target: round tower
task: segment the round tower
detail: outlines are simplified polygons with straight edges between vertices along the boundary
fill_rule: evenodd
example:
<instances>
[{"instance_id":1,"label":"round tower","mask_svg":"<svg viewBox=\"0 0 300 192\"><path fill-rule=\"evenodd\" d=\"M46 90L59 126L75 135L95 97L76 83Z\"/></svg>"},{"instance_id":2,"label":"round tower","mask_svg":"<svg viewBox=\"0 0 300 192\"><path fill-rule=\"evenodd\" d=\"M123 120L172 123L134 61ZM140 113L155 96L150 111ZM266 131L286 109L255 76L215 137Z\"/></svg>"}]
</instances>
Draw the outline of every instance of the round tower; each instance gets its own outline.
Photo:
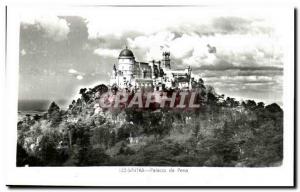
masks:
<instances>
[{"instance_id":1,"label":"round tower","mask_svg":"<svg viewBox=\"0 0 300 192\"><path fill-rule=\"evenodd\" d=\"M119 86L124 87L131 85L132 85L133 71L134 70L135 58L133 52L126 47L126 48L121 51L118 58L118 70L120 79L119 80Z\"/></svg>"}]
</instances>

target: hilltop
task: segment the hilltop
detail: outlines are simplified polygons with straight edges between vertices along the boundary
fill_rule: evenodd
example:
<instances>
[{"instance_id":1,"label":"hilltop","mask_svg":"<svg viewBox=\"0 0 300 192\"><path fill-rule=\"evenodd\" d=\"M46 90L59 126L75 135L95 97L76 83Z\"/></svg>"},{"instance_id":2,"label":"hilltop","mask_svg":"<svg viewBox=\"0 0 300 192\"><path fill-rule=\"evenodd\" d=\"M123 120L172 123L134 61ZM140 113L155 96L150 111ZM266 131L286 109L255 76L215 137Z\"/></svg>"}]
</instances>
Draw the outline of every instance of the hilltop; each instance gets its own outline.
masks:
<instances>
[{"instance_id":1,"label":"hilltop","mask_svg":"<svg viewBox=\"0 0 300 192\"><path fill-rule=\"evenodd\" d=\"M202 107L194 110L172 110L153 107L141 110L133 108L114 110L108 110L101 108L98 104L101 95L110 91L116 91L118 87L109 87L103 84L88 89L84 88L78 90L82 97L72 101L67 110L62 110L55 102L51 103L45 114L33 116L29 114L21 119L18 124L17 166L44 166L123 166L231 166L246 166L255 167L280 165L283 157L283 110L275 103L266 106L261 102L256 103L253 99L240 102L232 98L217 94L211 86L206 86L201 78L192 84L193 90L197 92L197 102ZM166 90L172 92L179 90Z\"/></svg>"}]
</instances>

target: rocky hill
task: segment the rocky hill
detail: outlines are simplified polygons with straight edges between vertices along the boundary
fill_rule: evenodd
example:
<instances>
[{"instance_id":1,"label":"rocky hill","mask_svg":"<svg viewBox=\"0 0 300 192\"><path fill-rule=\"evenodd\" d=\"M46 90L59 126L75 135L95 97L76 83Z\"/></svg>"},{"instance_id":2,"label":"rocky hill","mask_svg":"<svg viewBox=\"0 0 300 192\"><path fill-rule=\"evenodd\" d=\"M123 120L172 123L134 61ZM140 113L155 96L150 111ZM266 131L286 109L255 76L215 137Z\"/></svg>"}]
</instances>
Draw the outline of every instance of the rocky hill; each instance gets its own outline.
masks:
<instances>
[{"instance_id":1,"label":"rocky hill","mask_svg":"<svg viewBox=\"0 0 300 192\"><path fill-rule=\"evenodd\" d=\"M109 87L103 84L89 89L84 88L79 91L81 97L71 103L67 110L62 110L54 101L50 105L48 111L41 115L33 115L29 114L22 118L18 123L17 166L121 166L236 166L246 166L255 167L280 165L283 157L283 110L276 104L267 105L250 100L240 102L232 98L217 94L212 87L206 86L201 79L197 82L193 82L193 90L198 93L197 102L202 106L195 110L174 110L151 107L147 109L139 110L135 108L127 108L111 110L104 109L99 106L99 98L108 91L116 91L117 87ZM177 90L167 90L172 93Z\"/></svg>"}]
</instances>

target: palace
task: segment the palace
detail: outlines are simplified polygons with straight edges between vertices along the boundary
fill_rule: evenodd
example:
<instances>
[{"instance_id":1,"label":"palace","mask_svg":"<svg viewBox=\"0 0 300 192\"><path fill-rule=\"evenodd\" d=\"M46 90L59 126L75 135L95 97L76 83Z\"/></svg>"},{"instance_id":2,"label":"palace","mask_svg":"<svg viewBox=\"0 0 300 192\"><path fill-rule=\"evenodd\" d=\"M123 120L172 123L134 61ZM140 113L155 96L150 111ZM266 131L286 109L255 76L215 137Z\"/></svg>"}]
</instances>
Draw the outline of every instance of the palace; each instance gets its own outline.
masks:
<instances>
[{"instance_id":1,"label":"palace","mask_svg":"<svg viewBox=\"0 0 300 192\"><path fill-rule=\"evenodd\" d=\"M191 68L189 67L185 69L177 70L172 69L171 67L170 52L162 52L162 60L156 61L155 60L148 62L140 62L136 61L133 52L126 47L126 48L121 51L118 58L118 63L113 65L113 71L110 82L111 85L115 85L120 88L136 89L145 88L155 90L160 90L172 88L191 89L191 80L192 82L191 73Z\"/></svg>"}]
</instances>

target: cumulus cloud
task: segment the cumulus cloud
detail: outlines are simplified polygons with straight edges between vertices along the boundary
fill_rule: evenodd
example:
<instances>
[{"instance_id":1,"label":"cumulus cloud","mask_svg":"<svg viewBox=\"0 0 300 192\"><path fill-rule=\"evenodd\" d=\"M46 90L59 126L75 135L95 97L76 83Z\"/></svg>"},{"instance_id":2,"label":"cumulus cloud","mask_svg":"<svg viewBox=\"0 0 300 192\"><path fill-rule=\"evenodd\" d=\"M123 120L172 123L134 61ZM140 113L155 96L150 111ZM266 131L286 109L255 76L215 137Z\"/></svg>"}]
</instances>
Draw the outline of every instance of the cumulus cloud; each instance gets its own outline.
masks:
<instances>
[{"instance_id":1,"label":"cumulus cloud","mask_svg":"<svg viewBox=\"0 0 300 192\"><path fill-rule=\"evenodd\" d=\"M67 71L71 74L77 74L78 72L74 69L70 69Z\"/></svg>"},{"instance_id":2,"label":"cumulus cloud","mask_svg":"<svg viewBox=\"0 0 300 192\"><path fill-rule=\"evenodd\" d=\"M119 11L120 17L114 17L107 23L99 24L99 19L88 18L89 38L101 40L99 44L100 49L94 52L102 51L99 55L112 58L116 57L116 53L112 51L126 43L133 51L137 60L142 61L158 60L162 58L162 51L171 51L171 64L173 68L183 68L191 65L194 73L193 77L197 79L202 78L222 93L230 95L246 93L242 96L256 97L255 93L260 92L264 94L269 91L275 91L278 96L282 90L282 82L280 78L283 74L283 65L282 61L283 57L282 42L280 37L281 25L276 25L276 21L280 20L280 16L264 13L243 14L227 13L223 15L215 12L205 11L201 13L196 13L197 9L189 9L188 12L179 12L174 9L169 9L162 18L160 14L150 13L146 10L139 13L134 13L125 14ZM134 18L137 14L142 14L143 18L142 23ZM176 14L176 18L167 16Z\"/></svg>"},{"instance_id":3,"label":"cumulus cloud","mask_svg":"<svg viewBox=\"0 0 300 192\"><path fill-rule=\"evenodd\" d=\"M89 38L94 40L98 38L100 50L95 50L96 54L106 57L112 57L116 56L116 49L126 43L134 52L136 58L144 61L157 60L162 58L162 51L167 50L171 52L171 56L173 60L173 66L180 68L190 66L197 68L216 70L222 70L239 67L282 67L282 53L281 46L276 31L280 30L280 26L274 24L280 17L265 13L255 12L241 14L237 11L226 12L224 16L218 12L204 10L203 12L193 8L179 9L175 8L164 10L163 17L160 10L144 9L110 9L104 10L94 18L92 14L87 17L87 23ZM108 20L106 18L111 14L115 15ZM136 19L137 15L142 15L142 19ZM211 45L213 50L206 46Z\"/></svg>"},{"instance_id":4,"label":"cumulus cloud","mask_svg":"<svg viewBox=\"0 0 300 192\"><path fill-rule=\"evenodd\" d=\"M220 12L217 13L206 9L199 11L199 9L191 8L169 8L168 10L143 8L106 8L98 11L96 16L90 14L86 16L88 22L87 24L89 36L90 39L105 37L113 34L117 39L127 32L132 31L148 35L161 31L170 30L176 32L188 34L192 33L196 33L200 35L212 35L216 33L225 33L223 34L232 33L264 33L269 32L270 28L264 21L256 18L262 14L252 12L246 17L238 11L225 12L226 16L221 16ZM135 19L141 15L142 19ZM267 17L267 13L263 16Z\"/></svg>"},{"instance_id":5,"label":"cumulus cloud","mask_svg":"<svg viewBox=\"0 0 300 192\"><path fill-rule=\"evenodd\" d=\"M78 75L75 77L79 80L82 80L83 78L83 76L82 75Z\"/></svg>"},{"instance_id":6,"label":"cumulus cloud","mask_svg":"<svg viewBox=\"0 0 300 192\"><path fill-rule=\"evenodd\" d=\"M78 80L82 80L84 78L85 74L77 71L78 70L73 69L69 69L68 72L68 73L74 77Z\"/></svg>"},{"instance_id":7,"label":"cumulus cloud","mask_svg":"<svg viewBox=\"0 0 300 192\"><path fill-rule=\"evenodd\" d=\"M219 77L220 80L229 81L237 81L242 82L240 81L247 82L266 82L273 81L273 78L275 77L263 76L256 76L252 75L254 76L223 76Z\"/></svg>"},{"instance_id":8,"label":"cumulus cloud","mask_svg":"<svg viewBox=\"0 0 300 192\"><path fill-rule=\"evenodd\" d=\"M271 76L267 73L263 76L233 76L235 75L229 76L225 73L223 76L217 77L205 77L203 78L206 84L211 85L215 87L218 93L222 93L226 95L238 97L242 97L244 99L256 99L261 100L258 98L264 98L264 100L269 102L280 101L282 94L282 76Z\"/></svg>"},{"instance_id":9,"label":"cumulus cloud","mask_svg":"<svg viewBox=\"0 0 300 192\"><path fill-rule=\"evenodd\" d=\"M254 21L251 21L251 20L238 17L219 17L214 19L213 20L212 25L216 30L217 32L222 33L239 32L246 32L248 33L250 28L249 25Z\"/></svg>"},{"instance_id":10,"label":"cumulus cloud","mask_svg":"<svg viewBox=\"0 0 300 192\"><path fill-rule=\"evenodd\" d=\"M46 38L47 37L52 39L55 41L61 41L66 39L68 34L70 31L70 29L66 20L62 18L60 18L56 16L39 16L35 17L27 16L28 17L23 17L21 21L25 26L28 25L33 25L37 27L38 29L43 31Z\"/></svg>"},{"instance_id":11,"label":"cumulus cloud","mask_svg":"<svg viewBox=\"0 0 300 192\"><path fill-rule=\"evenodd\" d=\"M90 39L99 38L110 36L112 36L116 38L120 38L125 33L132 31L136 33L149 34L160 31L169 26L176 23L177 21L171 18L166 18L162 19L160 14L153 14L149 9L141 8L133 10L129 10L129 8L123 8L119 9L117 8L111 9L107 8L97 12L97 18L92 15L87 15L86 17L88 22L87 24L89 36ZM143 19L137 19L138 15L143 15Z\"/></svg>"},{"instance_id":12,"label":"cumulus cloud","mask_svg":"<svg viewBox=\"0 0 300 192\"><path fill-rule=\"evenodd\" d=\"M181 68L191 66L196 79L203 78L207 84L211 84L222 93L226 94L236 92L236 96L244 93L249 97L255 96L256 92L282 91L282 82L280 78L283 74L282 57L282 49L280 36L286 36L283 16L277 12L265 10L264 12L253 10L246 12L240 10L234 11L210 9L190 8L126 8L107 7L95 9L82 17L82 21L65 17L48 16L40 17L22 18L22 26L23 34L20 48L22 56L22 49L26 50L26 57L21 57L21 61L26 62L31 66L31 62L35 62L36 70L46 66L47 67L61 70L61 79L65 78L66 73L74 79L81 80L81 84L93 81L104 80L110 76L106 73L111 72L113 64L116 60L120 51L127 44L134 54L137 61L146 61L162 59L162 51L171 51L172 68ZM71 63L58 68L54 63ZM57 43L67 38L69 43ZM31 72L33 67L26 67L23 68ZM38 38L30 35L37 32ZM207 46L216 47L215 51ZM48 43L48 38L54 39ZM48 54L46 58L44 52Z\"/></svg>"},{"instance_id":13,"label":"cumulus cloud","mask_svg":"<svg viewBox=\"0 0 300 192\"><path fill-rule=\"evenodd\" d=\"M157 59L161 59L161 45L164 44L168 45L168 49L171 53L172 57L179 61L178 65L208 68L212 69L215 68L219 68L223 69L233 67L282 67L281 58L282 60L282 51L280 45L277 44L276 39L271 36L264 34L251 35L249 34L217 34L213 36L200 36L196 34L192 34L190 35L184 34L178 37L174 33L169 31L161 32L148 36L139 36L135 38L128 38L129 46L133 49L145 50L145 60ZM207 45L210 44L214 46L219 51L211 52Z\"/></svg>"},{"instance_id":14,"label":"cumulus cloud","mask_svg":"<svg viewBox=\"0 0 300 192\"><path fill-rule=\"evenodd\" d=\"M100 56L107 57L117 58L121 50L119 49L109 49L103 48L99 48L94 50L94 54L96 54Z\"/></svg>"}]
</instances>

